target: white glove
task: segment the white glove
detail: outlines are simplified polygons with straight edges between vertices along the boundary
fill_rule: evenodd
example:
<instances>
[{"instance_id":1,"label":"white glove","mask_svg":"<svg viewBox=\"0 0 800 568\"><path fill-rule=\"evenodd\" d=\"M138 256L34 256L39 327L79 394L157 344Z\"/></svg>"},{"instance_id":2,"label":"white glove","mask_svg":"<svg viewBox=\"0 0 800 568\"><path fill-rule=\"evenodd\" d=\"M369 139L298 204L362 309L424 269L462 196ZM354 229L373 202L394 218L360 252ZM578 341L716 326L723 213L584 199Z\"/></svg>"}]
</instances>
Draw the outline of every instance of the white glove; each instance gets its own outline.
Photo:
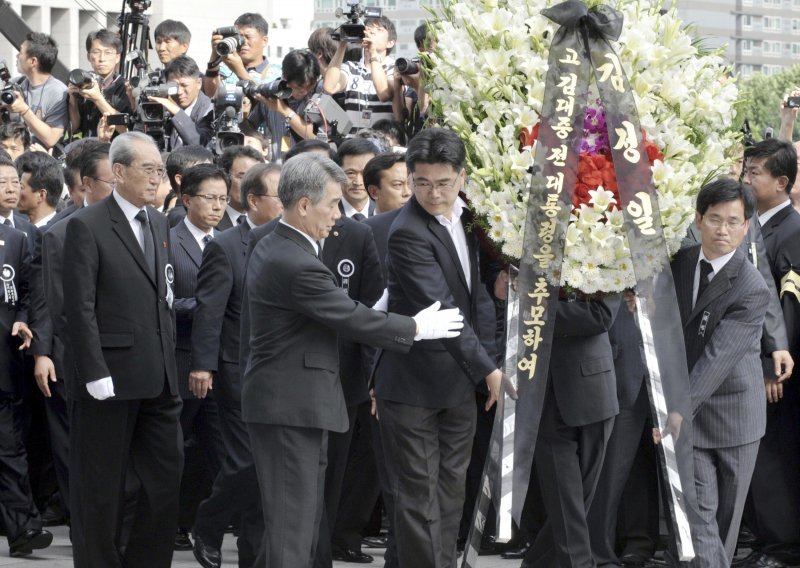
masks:
<instances>
[{"instance_id":1,"label":"white glove","mask_svg":"<svg viewBox=\"0 0 800 568\"><path fill-rule=\"evenodd\" d=\"M388 289L384 289L383 293L379 300L371 308L378 311L387 312L388 310L388 304L389 296Z\"/></svg>"},{"instance_id":2,"label":"white glove","mask_svg":"<svg viewBox=\"0 0 800 568\"><path fill-rule=\"evenodd\" d=\"M115 396L113 382L110 376L87 383L86 386L87 390L92 397L98 400L103 400Z\"/></svg>"},{"instance_id":3,"label":"white glove","mask_svg":"<svg viewBox=\"0 0 800 568\"><path fill-rule=\"evenodd\" d=\"M416 341L458 337L460 333L459 329L463 328L463 317L457 308L446 309L440 310L441 302L437 301L427 308L421 311L413 317L417 325L418 332L414 339Z\"/></svg>"}]
</instances>

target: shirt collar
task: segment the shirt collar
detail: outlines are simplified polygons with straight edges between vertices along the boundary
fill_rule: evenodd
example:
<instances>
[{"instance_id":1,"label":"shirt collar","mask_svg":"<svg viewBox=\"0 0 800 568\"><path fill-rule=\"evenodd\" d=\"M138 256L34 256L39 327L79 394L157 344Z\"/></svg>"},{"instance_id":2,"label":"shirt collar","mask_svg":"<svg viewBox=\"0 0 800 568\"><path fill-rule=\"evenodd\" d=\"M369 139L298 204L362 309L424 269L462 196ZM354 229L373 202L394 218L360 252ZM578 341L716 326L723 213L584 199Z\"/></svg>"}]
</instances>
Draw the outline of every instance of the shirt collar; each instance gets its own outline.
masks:
<instances>
[{"instance_id":1,"label":"shirt collar","mask_svg":"<svg viewBox=\"0 0 800 568\"><path fill-rule=\"evenodd\" d=\"M237 225L239 217L243 214L238 211L229 204L226 207L226 213L231 220L233 225Z\"/></svg>"},{"instance_id":2,"label":"shirt collar","mask_svg":"<svg viewBox=\"0 0 800 568\"><path fill-rule=\"evenodd\" d=\"M193 103L189 105L186 109L183 109L186 114L190 116L199 99L199 93L198 96Z\"/></svg>"},{"instance_id":3,"label":"shirt collar","mask_svg":"<svg viewBox=\"0 0 800 568\"><path fill-rule=\"evenodd\" d=\"M11 224L12 227L16 228L16 225L13 214L13 210L12 212L11 210L7 216L0 216L0 223L4 223L5 219L6 219L10 220Z\"/></svg>"},{"instance_id":4,"label":"shirt collar","mask_svg":"<svg viewBox=\"0 0 800 568\"><path fill-rule=\"evenodd\" d=\"M125 199L120 195L116 189L112 193L113 196L129 223L133 221L138 213L145 208L139 208L134 205Z\"/></svg>"},{"instance_id":5,"label":"shirt collar","mask_svg":"<svg viewBox=\"0 0 800 568\"><path fill-rule=\"evenodd\" d=\"M184 222L187 227L192 235L201 247L201 249L203 245L202 243L205 236L209 235L213 236L213 229L207 232L203 231L196 226L189 220L188 216L184 217Z\"/></svg>"},{"instance_id":6,"label":"shirt collar","mask_svg":"<svg viewBox=\"0 0 800 568\"><path fill-rule=\"evenodd\" d=\"M445 215L441 214L435 216L436 220L445 227L454 225L455 223L459 221L465 207L466 203L458 196L452 208L452 219L448 219Z\"/></svg>"},{"instance_id":7,"label":"shirt collar","mask_svg":"<svg viewBox=\"0 0 800 568\"><path fill-rule=\"evenodd\" d=\"M771 218L781 210L791 205L791 199L784 200L785 201L761 214L758 214L758 219L761 226L765 225Z\"/></svg>"},{"instance_id":8,"label":"shirt collar","mask_svg":"<svg viewBox=\"0 0 800 568\"><path fill-rule=\"evenodd\" d=\"M262 62L260 64L253 67L249 67L248 66L247 71L255 71L258 73L263 73L264 70L268 67L269 63L268 58L264 57Z\"/></svg>"},{"instance_id":9,"label":"shirt collar","mask_svg":"<svg viewBox=\"0 0 800 568\"><path fill-rule=\"evenodd\" d=\"M369 217L369 211L370 201L368 200L365 206L362 210L358 210L353 207L347 200L343 198L342 203L346 217L351 217L357 213L364 215L364 217Z\"/></svg>"},{"instance_id":10,"label":"shirt collar","mask_svg":"<svg viewBox=\"0 0 800 568\"><path fill-rule=\"evenodd\" d=\"M55 210L38 221L35 225L37 228L41 228L45 226L56 214Z\"/></svg>"},{"instance_id":11,"label":"shirt collar","mask_svg":"<svg viewBox=\"0 0 800 568\"><path fill-rule=\"evenodd\" d=\"M253 229L257 227L258 225L255 224L250 217L249 214L246 217L246 221L250 228L251 229Z\"/></svg>"},{"instance_id":12,"label":"shirt collar","mask_svg":"<svg viewBox=\"0 0 800 568\"><path fill-rule=\"evenodd\" d=\"M712 260L707 259L705 256L701 246L700 250L700 254L698 260L698 264L703 260L705 260L711 264L712 268L712 273L709 278L710 280L719 273L730 260L736 252L736 249L727 254Z\"/></svg>"},{"instance_id":13,"label":"shirt collar","mask_svg":"<svg viewBox=\"0 0 800 568\"><path fill-rule=\"evenodd\" d=\"M314 251L316 255L319 255L318 245L316 241L309 236L308 234L285 222L283 218L279 218L279 223L284 225L288 227L297 232L307 239L311 244Z\"/></svg>"}]
</instances>

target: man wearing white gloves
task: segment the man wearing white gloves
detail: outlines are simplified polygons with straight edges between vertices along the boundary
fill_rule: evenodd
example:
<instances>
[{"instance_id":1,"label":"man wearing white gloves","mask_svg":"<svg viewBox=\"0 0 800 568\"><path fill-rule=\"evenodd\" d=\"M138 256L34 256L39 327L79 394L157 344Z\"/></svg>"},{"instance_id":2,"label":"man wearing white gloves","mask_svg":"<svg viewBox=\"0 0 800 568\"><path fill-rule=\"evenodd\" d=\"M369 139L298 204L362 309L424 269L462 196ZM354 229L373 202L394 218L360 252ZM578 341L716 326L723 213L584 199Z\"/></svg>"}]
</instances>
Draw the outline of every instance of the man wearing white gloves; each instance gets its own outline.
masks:
<instances>
[{"instance_id":1,"label":"man wearing white gloves","mask_svg":"<svg viewBox=\"0 0 800 568\"><path fill-rule=\"evenodd\" d=\"M77 371L70 391L75 398L71 419L70 491L75 567L170 567L173 541L176 530L178 493L183 458L179 426L180 403L176 375L172 281L174 277L168 257L168 220L151 206L165 172L158 148L149 136L131 131L114 138L109 156L114 184L114 193L94 206L82 208L69 218L64 246L63 281L66 314ZM120 542L123 495L128 471L134 472L141 485L135 514L126 542Z\"/></svg>"},{"instance_id":2,"label":"man wearing white gloves","mask_svg":"<svg viewBox=\"0 0 800 568\"><path fill-rule=\"evenodd\" d=\"M265 566L301 568L310 567L315 555L323 506L328 431L343 432L350 426L339 376L338 335L393 351L407 352L416 340L456 337L464 323L457 309L440 310L437 302L411 317L377 311L352 300L337 283L333 274L319 259L319 240L326 238L341 214L338 207L347 179L342 170L328 158L310 153L296 156L284 164L277 192L285 209L279 225L255 246L247 268L244 325L248 325L249 349L242 385L243 419L247 423L262 496L265 525Z\"/></svg>"}]
</instances>

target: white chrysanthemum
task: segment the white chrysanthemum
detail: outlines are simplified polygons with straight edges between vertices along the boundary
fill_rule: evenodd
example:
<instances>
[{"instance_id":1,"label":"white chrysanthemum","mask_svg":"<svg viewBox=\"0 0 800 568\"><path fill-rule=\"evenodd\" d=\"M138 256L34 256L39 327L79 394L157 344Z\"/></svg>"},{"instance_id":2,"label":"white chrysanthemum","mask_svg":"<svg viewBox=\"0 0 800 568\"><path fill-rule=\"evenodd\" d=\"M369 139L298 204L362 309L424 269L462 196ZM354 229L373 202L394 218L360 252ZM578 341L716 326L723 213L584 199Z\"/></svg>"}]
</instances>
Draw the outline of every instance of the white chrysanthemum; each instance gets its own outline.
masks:
<instances>
[{"instance_id":1,"label":"white chrysanthemum","mask_svg":"<svg viewBox=\"0 0 800 568\"><path fill-rule=\"evenodd\" d=\"M542 108L549 47L557 26L539 13L553 0L444 0L436 26L439 39L428 86L433 102L433 113L462 137L468 150L468 171L471 181L466 190L470 202L505 255L518 259L523 255L522 245L533 153L523 149L518 138L523 128L535 126ZM726 171L736 136L731 130L739 92L719 53L701 54L674 9L660 13L664 0L607 0L624 14L625 24L619 41L613 43L628 77L644 133L665 157L652 167L664 234L670 254L676 251L694 215L694 198L701 185L710 175ZM636 284L621 212L605 190L592 188L592 202L574 211L567 232L562 283L587 292L618 291ZM641 259L650 274L662 268L651 253Z\"/></svg>"}]
</instances>

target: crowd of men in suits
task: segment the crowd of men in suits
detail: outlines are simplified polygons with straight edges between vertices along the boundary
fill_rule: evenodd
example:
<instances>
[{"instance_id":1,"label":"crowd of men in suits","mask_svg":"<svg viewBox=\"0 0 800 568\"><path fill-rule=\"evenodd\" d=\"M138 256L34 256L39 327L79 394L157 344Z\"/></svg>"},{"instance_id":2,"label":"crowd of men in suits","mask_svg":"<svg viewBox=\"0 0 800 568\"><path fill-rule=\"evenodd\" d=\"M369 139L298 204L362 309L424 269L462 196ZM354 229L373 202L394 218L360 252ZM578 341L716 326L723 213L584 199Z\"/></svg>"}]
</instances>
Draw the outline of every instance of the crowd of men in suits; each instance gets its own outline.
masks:
<instances>
[{"instance_id":1,"label":"crowd of men in suits","mask_svg":"<svg viewBox=\"0 0 800 568\"><path fill-rule=\"evenodd\" d=\"M263 58L267 25L258 14L244 14L235 22L246 43L241 51L210 62L202 79L196 63L185 56L191 36L181 22L165 21L155 29L158 58L182 88L176 100L162 100L175 122L164 154L145 132L108 132L103 120L128 100L114 70L119 61L119 38L103 30L87 37L87 57L104 82L82 90L71 86L66 116L85 137L66 146L64 166L30 142L52 148L59 125L23 99L13 103L30 130L1 127L0 168L0 518L13 557L25 557L52 544L45 523L68 522L76 567L168 567L176 550L190 550L203 568L220 567L224 534L235 532L239 567L331 567L333 560L373 563L361 545L385 547L384 562L390 568L453 568L470 527L502 376L507 266L492 250L465 198L467 152L456 134L445 128L418 128L426 99L417 77L393 74L394 25L384 18L367 21L368 35L354 61L325 33L312 33L308 52L286 57L283 70ZM800 351L800 220L789 198L797 176L797 153L790 143L772 138L744 149L743 171L710 182L698 192L694 224L671 265L687 358L690 407L679 410L692 422L693 497L689 512L697 567L730 567L738 546L752 551L735 565L776 568L800 564L800 393L791 373ZM680 436L680 415L662 432L654 432L634 289L618 295L563 294L557 303L552 358L526 505L512 544L502 546L486 538L481 549L533 567L678 565L669 539L660 534L663 486L654 448L663 436ZM245 77L260 81L282 73L297 97L288 103L265 102L257 115L278 134L268 152L260 144L233 145L216 157L209 149L208 91ZM358 113L356 132L335 148L316 138L297 110L317 87L340 92L343 109ZM54 89L49 73L55 42L37 33L27 38L18 64L27 81ZM390 116L393 85L399 124L381 132L377 119Z\"/></svg>"}]
</instances>

